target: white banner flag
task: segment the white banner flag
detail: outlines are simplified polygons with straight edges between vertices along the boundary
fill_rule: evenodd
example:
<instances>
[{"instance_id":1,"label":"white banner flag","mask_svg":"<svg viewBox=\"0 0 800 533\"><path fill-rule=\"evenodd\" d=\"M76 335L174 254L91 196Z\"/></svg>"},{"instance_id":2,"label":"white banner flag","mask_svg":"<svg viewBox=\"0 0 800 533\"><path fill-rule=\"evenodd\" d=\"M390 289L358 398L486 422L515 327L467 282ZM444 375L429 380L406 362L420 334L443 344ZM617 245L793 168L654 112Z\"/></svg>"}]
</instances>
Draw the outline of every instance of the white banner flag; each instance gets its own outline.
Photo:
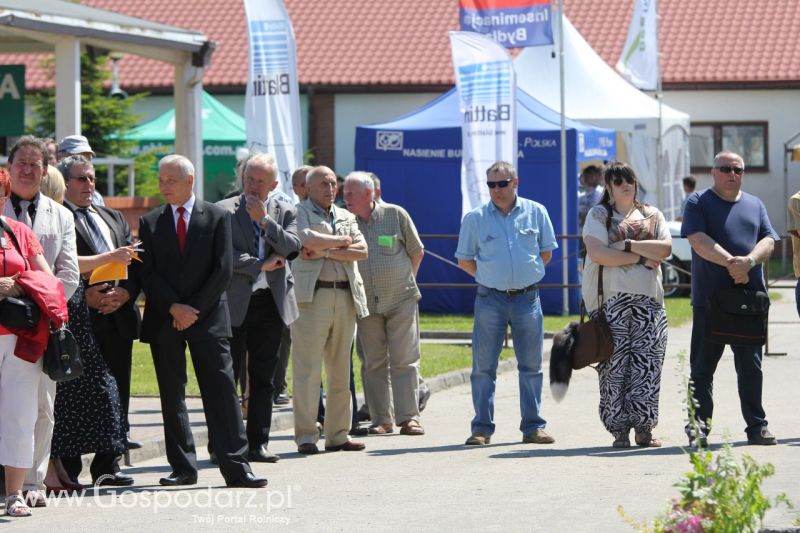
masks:
<instances>
[{"instance_id":1,"label":"white banner flag","mask_svg":"<svg viewBox=\"0 0 800 533\"><path fill-rule=\"evenodd\" d=\"M280 189L294 199L291 181L291 172L302 164L303 160L299 88L297 74L295 36L289 17L282 0L244 0L249 40L249 64L245 106L245 117L248 148L252 151L266 152L276 159L279 171Z\"/></svg>"},{"instance_id":2,"label":"white banner flag","mask_svg":"<svg viewBox=\"0 0 800 533\"><path fill-rule=\"evenodd\" d=\"M631 83L642 90L656 90L658 86L659 67L658 62L658 50L657 17L658 7L657 0L634 0L634 10L629 27L625 44L620 58L616 65L616 69Z\"/></svg>"},{"instance_id":3,"label":"white banner flag","mask_svg":"<svg viewBox=\"0 0 800 533\"><path fill-rule=\"evenodd\" d=\"M489 201L486 171L495 161L506 161L516 167L517 151L516 106L516 79L511 59L506 49L488 37L472 32L449 32L462 121L462 155L461 174L462 216L471 210Z\"/></svg>"}]
</instances>

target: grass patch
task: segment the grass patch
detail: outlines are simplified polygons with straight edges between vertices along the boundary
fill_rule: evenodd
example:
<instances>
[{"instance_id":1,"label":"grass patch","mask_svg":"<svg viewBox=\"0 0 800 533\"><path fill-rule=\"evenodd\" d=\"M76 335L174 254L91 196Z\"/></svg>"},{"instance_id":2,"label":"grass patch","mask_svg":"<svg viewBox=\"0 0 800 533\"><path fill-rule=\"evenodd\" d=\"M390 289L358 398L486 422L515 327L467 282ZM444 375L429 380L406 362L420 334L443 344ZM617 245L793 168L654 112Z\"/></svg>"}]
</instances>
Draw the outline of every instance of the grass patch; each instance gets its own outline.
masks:
<instances>
[{"instance_id":1,"label":"grass patch","mask_svg":"<svg viewBox=\"0 0 800 533\"><path fill-rule=\"evenodd\" d=\"M420 331L466 331L471 332L473 327L473 315L468 314L435 315L431 314L420 314ZM677 327L691 320L692 316L690 297L665 298L665 306L670 327ZM546 315L543 322L545 331L552 332L558 331L571 321L579 321L579 315L559 316ZM781 296L775 293L776 299ZM769 297L773 298L772 292Z\"/></svg>"},{"instance_id":2,"label":"grass patch","mask_svg":"<svg viewBox=\"0 0 800 533\"><path fill-rule=\"evenodd\" d=\"M470 368L472 363L471 348L465 345L431 344L425 343L421 345L422 354L421 361L421 373L423 377L429 378L455 370L466 368ZM134 341L131 391L132 395L158 395L158 387L149 347L150 346ZM191 361L187 356L187 382L186 391L187 395L199 395L199 388ZM354 353L355 381L357 391L363 392L363 386L361 381L360 366L358 359ZM513 350L504 348L501 353L501 361L513 356ZM291 359L287 375L291 376ZM292 387L291 380L289 380L290 394Z\"/></svg>"},{"instance_id":3,"label":"grass patch","mask_svg":"<svg viewBox=\"0 0 800 533\"><path fill-rule=\"evenodd\" d=\"M769 259L769 281L773 281L785 277L793 279L794 278L793 271L792 255L787 256L787 259L784 265L783 258L779 256L774 256Z\"/></svg>"},{"instance_id":4,"label":"grass patch","mask_svg":"<svg viewBox=\"0 0 800 533\"><path fill-rule=\"evenodd\" d=\"M691 302L689 297L665 298L665 307L669 327L677 327L692 321L692 311Z\"/></svg>"},{"instance_id":5,"label":"grass patch","mask_svg":"<svg viewBox=\"0 0 800 533\"><path fill-rule=\"evenodd\" d=\"M471 332L473 328L473 314L467 314L437 315L429 314L420 314L420 331L450 331ZM579 315L570 315L565 317L559 316L544 316L544 327L545 331L556 331L562 328L570 321L579 319Z\"/></svg>"},{"instance_id":6,"label":"grass patch","mask_svg":"<svg viewBox=\"0 0 800 533\"><path fill-rule=\"evenodd\" d=\"M429 378L455 370L472 367L470 346L460 345L422 343L421 373L424 377ZM136 341L133 347L132 377L131 390L132 395L159 395L158 387L149 346ZM472 331L473 323L473 315L438 315L422 314L420 318L420 329L424 331ZM692 315L689 297L665 299L669 327L676 327L691 321ZM558 331L570 321L579 319L578 315L563 316L544 316L544 329L551 332ZM192 364L187 352L187 379L186 394L191 395L199 395L199 389ZM363 391L360 373L360 364L354 354L355 377L357 391ZM501 360L513 356L513 352L505 348L501 354ZM291 360L288 375L291 376ZM776 298L771 293L770 298Z\"/></svg>"}]
</instances>

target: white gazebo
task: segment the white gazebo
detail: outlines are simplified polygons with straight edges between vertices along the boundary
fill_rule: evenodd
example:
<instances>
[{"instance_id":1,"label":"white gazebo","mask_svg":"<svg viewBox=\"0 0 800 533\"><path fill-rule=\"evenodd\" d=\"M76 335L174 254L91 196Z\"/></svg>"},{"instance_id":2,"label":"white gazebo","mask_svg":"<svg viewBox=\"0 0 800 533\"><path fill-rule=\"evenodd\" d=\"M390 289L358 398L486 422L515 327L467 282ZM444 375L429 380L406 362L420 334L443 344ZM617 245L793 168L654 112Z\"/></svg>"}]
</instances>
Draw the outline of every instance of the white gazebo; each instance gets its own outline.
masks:
<instances>
[{"instance_id":1,"label":"white gazebo","mask_svg":"<svg viewBox=\"0 0 800 533\"><path fill-rule=\"evenodd\" d=\"M204 68L208 66L215 44L200 33L61 0L0 0L0 53L51 52L55 54L56 138L80 133L81 123L80 54L81 46L91 46L114 52L122 52L142 56L172 64L174 68L175 134L175 151L193 160L197 176L203 176L201 105ZM203 198L202 179L196 179L195 184L197 197Z\"/></svg>"}]
</instances>

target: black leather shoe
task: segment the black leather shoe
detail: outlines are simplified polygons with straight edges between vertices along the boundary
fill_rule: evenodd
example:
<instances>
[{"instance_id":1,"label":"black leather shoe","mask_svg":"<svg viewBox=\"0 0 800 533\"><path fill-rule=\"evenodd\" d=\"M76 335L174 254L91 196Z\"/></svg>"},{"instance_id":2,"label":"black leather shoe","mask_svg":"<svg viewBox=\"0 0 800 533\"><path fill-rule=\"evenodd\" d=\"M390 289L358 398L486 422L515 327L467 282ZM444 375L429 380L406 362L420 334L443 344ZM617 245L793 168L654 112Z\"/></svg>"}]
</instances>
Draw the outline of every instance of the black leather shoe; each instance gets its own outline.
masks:
<instances>
[{"instance_id":1,"label":"black leather shoe","mask_svg":"<svg viewBox=\"0 0 800 533\"><path fill-rule=\"evenodd\" d=\"M269 451L267 447L262 445L254 449L250 449L248 456L248 460L254 462L260 462L275 463L279 461L279 456L274 454Z\"/></svg>"},{"instance_id":2,"label":"black leather shoe","mask_svg":"<svg viewBox=\"0 0 800 533\"><path fill-rule=\"evenodd\" d=\"M287 394L283 393L279 394L278 394L274 397L273 404L276 405L285 405L289 404L290 400L290 399Z\"/></svg>"},{"instance_id":3,"label":"black leather shoe","mask_svg":"<svg viewBox=\"0 0 800 533\"><path fill-rule=\"evenodd\" d=\"M256 477L252 472L248 472L241 478L237 480L227 482L226 485L229 487L258 488L264 487L268 484L268 480L266 478L262 478Z\"/></svg>"},{"instance_id":4,"label":"black leather shoe","mask_svg":"<svg viewBox=\"0 0 800 533\"><path fill-rule=\"evenodd\" d=\"M303 443L298 446L298 453L305 455L313 455L318 453L319 451L318 447L313 443Z\"/></svg>"},{"instance_id":5,"label":"black leather shoe","mask_svg":"<svg viewBox=\"0 0 800 533\"><path fill-rule=\"evenodd\" d=\"M366 428L355 426L353 427L352 427L348 434L351 436L366 436L370 434L369 429L365 427Z\"/></svg>"},{"instance_id":6,"label":"black leather shoe","mask_svg":"<svg viewBox=\"0 0 800 533\"><path fill-rule=\"evenodd\" d=\"M197 483L197 474L180 474L173 472L169 476L165 477L159 479L159 484L163 486L176 486L193 485Z\"/></svg>"},{"instance_id":7,"label":"black leather shoe","mask_svg":"<svg viewBox=\"0 0 800 533\"><path fill-rule=\"evenodd\" d=\"M366 404L362 404L362 405L358 410L356 414L356 422L363 422L370 421L371 417L368 409Z\"/></svg>"},{"instance_id":8,"label":"black leather shoe","mask_svg":"<svg viewBox=\"0 0 800 533\"><path fill-rule=\"evenodd\" d=\"M777 441L776 437L767 429L767 426L762 426L758 431L748 435L747 439L749 445L776 445Z\"/></svg>"},{"instance_id":9,"label":"black leather shoe","mask_svg":"<svg viewBox=\"0 0 800 533\"><path fill-rule=\"evenodd\" d=\"M121 472L117 472L113 473L103 474L97 477L93 476L93 480L92 484L95 486L130 486L134 484L134 479L130 476Z\"/></svg>"},{"instance_id":10,"label":"black leather shoe","mask_svg":"<svg viewBox=\"0 0 800 533\"><path fill-rule=\"evenodd\" d=\"M419 402L418 405L420 413L426 408L428 401L431 395L430 391L427 387L424 389L419 391L419 399L418 397Z\"/></svg>"},{"instance_id":11,"label":"black leather shoe","mask_svg":"<svg viewBox=\"0 0 800 533\"><path fill-rule=\"evenodd\" d=\"M127 441L128 449L131 450L137 449L141 449L143 446L142 442L128 439Z\"/></svg>"}]
</instances>

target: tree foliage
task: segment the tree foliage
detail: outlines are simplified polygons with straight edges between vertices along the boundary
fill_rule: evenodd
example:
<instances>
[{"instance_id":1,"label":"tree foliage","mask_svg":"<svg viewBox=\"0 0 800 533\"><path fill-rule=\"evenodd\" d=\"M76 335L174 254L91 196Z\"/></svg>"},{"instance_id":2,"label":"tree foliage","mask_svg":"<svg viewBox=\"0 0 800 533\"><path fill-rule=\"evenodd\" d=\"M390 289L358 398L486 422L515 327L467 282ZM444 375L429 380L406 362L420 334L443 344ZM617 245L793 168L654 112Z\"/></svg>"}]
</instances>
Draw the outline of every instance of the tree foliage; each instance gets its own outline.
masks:
<instances>
[{"instance_id":1,"label":"tree foliage","mask_svg":"<svg viewBox=\"0 0 800 533\"><path fill-rule=\"evenodd\" d=\"M137 144L136 140L129 140L125 137L138 123L142 116L133 113L133 105L146 97L148 93L141 93L124 98L109 97L106 84L111 78L109 55L91 49L81 55L81 134L86 136L98 157L113 157L130 158ZM28 132L40 137L54 137L55 127L55 93L53 88L30 96L32 112ZM153 185L157 178L154 168L154 157L150 154L135 158L136 193L148 195L155 192ZM116 170L115 181L115 190L118 194L127 192L127 175L124 169ZM44 66L51 81L55 78L54 62L51 58L44 60ZM102 183L98 183L98 191L105 193L104 179L105 170L98 164L98 176Z\"/></svg>"}]
</instances>

